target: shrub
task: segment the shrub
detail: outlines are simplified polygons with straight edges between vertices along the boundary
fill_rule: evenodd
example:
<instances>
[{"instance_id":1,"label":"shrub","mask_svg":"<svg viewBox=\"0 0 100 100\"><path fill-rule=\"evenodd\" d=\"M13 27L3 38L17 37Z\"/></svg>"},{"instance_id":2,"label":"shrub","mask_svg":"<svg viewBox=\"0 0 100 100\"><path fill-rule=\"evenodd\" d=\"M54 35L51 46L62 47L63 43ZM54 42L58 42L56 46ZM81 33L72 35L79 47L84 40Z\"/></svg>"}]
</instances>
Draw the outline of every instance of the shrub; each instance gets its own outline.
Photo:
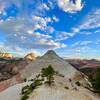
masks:
<instances>
[{"instance_id":1,"label":"shrub","mask_svg":"<svg viewBox=\"0 0 100 100\"><path fill-rule=\"evenodd\" d=\"M37 88L38 86L42 85L42 84L41 80L37 79L38 80L34 80L34 82L29 85L27 85L24 87L23 87L21 92L22 96L21 100L27 100L29 96L29 94L31 94L33 90Z\"/></svg>"},{"instance_id":2,"label":"shrub","mask_svg":"<svg viewBox=\"0 0 100 100\"><path fill-rule=\"evenodd\" d=\"M78 81L74 83L78 86L81 86L81 83Z\"/></svg>"},{"instance_id":3,"label":"shrub","mask_svg":"<svg viewBox=\"0 0 100 100\"><path fill-rule=\"evenodd\" d=\"M24 78L24 82L28 81L26 80L28 79Z\"/></svg>"},{"instance_id":4,"label":"shrub","mask_svg":"<svg viewBox=\"0 0 100 100\"><path fill-rule=\"evenodd\" d=\"M69 90L68 89L70 88L66 86L65 89Z\"/></svg>"},{"instance_id":5,"label":"shrub","mask_svg":"<svg viewBox=\"0 0 100 100\"><path fill-rule=\"evenodd\" d=\"M89 77L89 81L91 82L93 89L98 91L99 90L100 92L100 69L99 67L96 71L96 73L95 77L91 77L93 76Z\"/></svg>"},{"instance_id":6,"label":"shrub","mask_svg":"<svg viewBox=\"0 0 100 100\"><path fill-rule=\"evenodd\" d=\"M96 75L95 79L94 88L100 90L100 69L99 67L96 71Z\"/></svg>"},{"instance_id":7,"label":"shrub","mask_svg":"<svg viewBox=\"0 0 100 100\"><path fill-rule=\"evenodd\" d=\"M37 79L37 80L34 81L34 84L36 87L42 85L42 80Z\"/></svg>"},{"instance_id":8,"label":"shrub","mask_svg":"<svg viewBox=\"0 0 100 100\"><path fill-rule=\"evenodd\" d=\"M23 95L21 99L22 100L26 100L30 97L27 95Z\"/></svg>"},{"instance_id":9,"label":"shrub","mask_svg":"<svg viewBox=\"0 0 100 100\"><path fill-rule=\"evenodd\" d=\"M60 74L57 70L55 73L55 74L61 77L66 77L62 74Z\"/></svg>"},{"instance_id":10,"label":"shrub","mask_svg":"<svg viewBox=\"0 0 100 100\"><path fill-rule=\"evenodd\" d=\"M29 85L28 85L24 87L23 86L21 94L25 94L28 90L29 89Z\"/></svg>"}]
</instances>

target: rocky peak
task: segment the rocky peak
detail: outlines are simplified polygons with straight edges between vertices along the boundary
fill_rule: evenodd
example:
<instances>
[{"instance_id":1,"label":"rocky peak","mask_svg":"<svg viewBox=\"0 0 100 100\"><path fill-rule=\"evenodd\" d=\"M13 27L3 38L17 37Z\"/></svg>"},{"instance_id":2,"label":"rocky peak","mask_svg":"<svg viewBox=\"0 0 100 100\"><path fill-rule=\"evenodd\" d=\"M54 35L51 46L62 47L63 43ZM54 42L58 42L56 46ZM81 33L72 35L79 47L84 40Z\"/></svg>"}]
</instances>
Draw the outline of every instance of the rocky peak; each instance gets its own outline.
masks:
<instances>
[{"instance_id":1,"label":"rocky peak","mask_svg":"<svg viewBox=\"0 0 100 100\"><path fill-rule=\"evenodd\" d=\"M8 53L0 53L0 58L11 59L13 58L12 54Z\"/></svg>"},{"instance_id":2,"label":"rocky peak","mask_svg":"<svg viewBox=\"0 0 100 100\"><path fill-rule=\"evenodd\" d=\"M51 50L49 50L44 54L47 55L57 55L55 51Z\"/></svg>"},{"instance_id":3,"label":"rocky peak","mask_svg":"<svg viewBox=\"0 0 100 100\"><path fill-rule=\"evenodd\" d=\"M48 50L43 56L42 58L51 59L55 59L56 57L56 59L60 57L56 54L56 52L52 50Z\"/></svg>"},{"instance_id":4,"label":"rocky peak","mask_svg":"<svg viewBox=\"0 0 100 100\"><path fill-rule=\"evenodd\" d=\"M36 55L34 53L30 53L28 54L23 58L30 60L35 60L36 59Z\"/></svg>"}]
</instances>

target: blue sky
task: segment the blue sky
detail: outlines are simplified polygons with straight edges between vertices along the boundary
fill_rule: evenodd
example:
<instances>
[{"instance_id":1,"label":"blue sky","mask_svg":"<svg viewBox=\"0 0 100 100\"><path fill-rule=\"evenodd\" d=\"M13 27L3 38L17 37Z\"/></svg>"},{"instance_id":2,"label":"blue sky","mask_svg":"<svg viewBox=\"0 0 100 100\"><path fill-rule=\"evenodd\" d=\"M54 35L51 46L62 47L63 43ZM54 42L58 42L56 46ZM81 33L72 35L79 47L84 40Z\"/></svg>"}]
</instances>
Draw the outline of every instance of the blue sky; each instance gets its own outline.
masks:
<instances>
[{"instance_id":1,"label":"blue sky","mask_svg":"<svg viewBox=\"0 0 100 100\"><path fill-rule=\"evenodd\" d=\"M93 0L0 0L0 47L1 51L5 50L4 51L12 53L15 55L23 55L27 53L32 52L37 53L35 54L40 55L42 54L49 49L53 49L53 50L57 51L60 56L72 58L95 58L100 59L100 1L96 0L92 1Z\"/></svg>"}]
</instances>

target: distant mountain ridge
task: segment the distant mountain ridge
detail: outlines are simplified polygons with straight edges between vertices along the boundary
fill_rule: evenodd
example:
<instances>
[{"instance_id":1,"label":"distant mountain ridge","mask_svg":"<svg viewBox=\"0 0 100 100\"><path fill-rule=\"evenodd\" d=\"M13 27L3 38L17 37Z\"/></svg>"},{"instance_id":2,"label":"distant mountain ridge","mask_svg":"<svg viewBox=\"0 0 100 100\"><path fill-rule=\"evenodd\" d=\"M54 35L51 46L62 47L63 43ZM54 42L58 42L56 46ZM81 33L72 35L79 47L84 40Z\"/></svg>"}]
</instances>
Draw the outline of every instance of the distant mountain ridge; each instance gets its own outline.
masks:
<instances>
[{"instance_id":1,"label":"distant mountain ridge","mask_svg":"<svg viewBox=\"0 0 100 100\"><path fill-rule=\"evenodd\" d=\"M31 60L35 60L37 56L33 53L31 53L27 54L24 58L24 59Z\"/></svg>"},{"instance_id":2,"label":"distant mountain ridge","mask_svg":"<svg viewBox=\"0 0 100 100\"><path fill-rule=\"evenodd\" d=\"M67 63L68 62L75 67L79 69L82 68L87 68L85 67L89 68L87 67L92 68L100 68L100 61L95 59L85 60L87 59L80 60L82 59L66 59Z\"/></svg>"}]
</instances>

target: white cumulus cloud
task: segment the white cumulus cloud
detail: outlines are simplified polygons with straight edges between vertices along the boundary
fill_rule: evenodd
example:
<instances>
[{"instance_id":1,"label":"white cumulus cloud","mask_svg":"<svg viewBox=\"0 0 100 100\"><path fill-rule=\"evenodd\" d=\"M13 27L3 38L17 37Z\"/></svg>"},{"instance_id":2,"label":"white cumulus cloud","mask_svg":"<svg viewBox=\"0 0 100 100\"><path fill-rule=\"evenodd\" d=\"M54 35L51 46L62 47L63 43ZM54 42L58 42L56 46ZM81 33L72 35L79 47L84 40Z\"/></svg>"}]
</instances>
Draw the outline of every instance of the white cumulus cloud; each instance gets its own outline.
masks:
<instances>
[{"instance_id":1,"label":"white cumulus cloud","mask_svg":"<svg viewBox=\"0 0 100 100\"><path fill-rule=\"evenodd\" d=\"M82 0L56 0L58 1L58 5L63 11L73 13L79 11L83 8Z\"/></svg>"}]
</instances>

